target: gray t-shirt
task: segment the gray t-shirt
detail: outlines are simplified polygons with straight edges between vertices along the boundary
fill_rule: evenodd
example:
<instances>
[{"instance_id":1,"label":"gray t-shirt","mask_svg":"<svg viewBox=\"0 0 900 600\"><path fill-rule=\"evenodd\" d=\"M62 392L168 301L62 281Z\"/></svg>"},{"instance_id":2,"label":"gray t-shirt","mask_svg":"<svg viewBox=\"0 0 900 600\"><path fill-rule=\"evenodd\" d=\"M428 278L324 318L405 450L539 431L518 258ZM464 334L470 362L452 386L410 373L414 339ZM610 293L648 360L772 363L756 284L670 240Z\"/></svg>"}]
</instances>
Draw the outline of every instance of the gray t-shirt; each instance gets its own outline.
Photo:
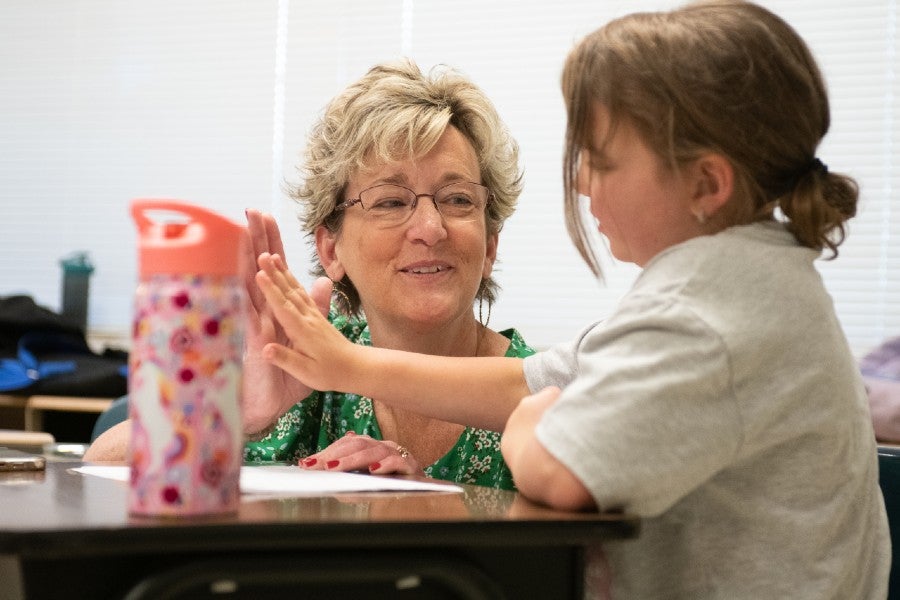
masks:
<instances>
[{"instance_id":1,"label":"gray t-shirt","mask_svg":"<svg viewBox=\"0 0 900 600\"><path fill-rule=\"evenodd\" d=\"M814 263L818 253L800 246L778 223L733 227L717 235L697 238L670 248L651 260L611 317L585 330L576 341L524 359L526 379L533 391L552 384L564 388L558 402L547 411L536 432L541 443L580 478L602 509L621 509L644 518L637 539L605 543L615 599L885 598L891 559L888 526L878 482L877 451L861 377Z\"/></svg>"}]
</instances>

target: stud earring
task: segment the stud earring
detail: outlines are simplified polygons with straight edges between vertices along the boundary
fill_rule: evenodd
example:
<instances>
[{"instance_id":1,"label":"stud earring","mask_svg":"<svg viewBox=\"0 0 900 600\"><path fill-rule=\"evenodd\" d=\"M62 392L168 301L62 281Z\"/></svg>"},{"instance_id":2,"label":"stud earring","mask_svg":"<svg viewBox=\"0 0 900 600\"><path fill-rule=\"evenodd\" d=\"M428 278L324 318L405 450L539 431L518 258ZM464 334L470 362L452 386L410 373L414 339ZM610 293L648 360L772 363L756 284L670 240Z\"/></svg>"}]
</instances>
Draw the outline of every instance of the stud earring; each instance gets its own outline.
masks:
<instances>
[{"instance_id":1,"label":"stud earring","mask_svg":"<svg viewBox=\"0 0 900 600\"><path fill-rule=\"evenodd\" d=\"M706 223L707 218L704 211L701 208L696 211L691 211L697 220L698 224L702 225Z\"/></svg>"}]
</instances>

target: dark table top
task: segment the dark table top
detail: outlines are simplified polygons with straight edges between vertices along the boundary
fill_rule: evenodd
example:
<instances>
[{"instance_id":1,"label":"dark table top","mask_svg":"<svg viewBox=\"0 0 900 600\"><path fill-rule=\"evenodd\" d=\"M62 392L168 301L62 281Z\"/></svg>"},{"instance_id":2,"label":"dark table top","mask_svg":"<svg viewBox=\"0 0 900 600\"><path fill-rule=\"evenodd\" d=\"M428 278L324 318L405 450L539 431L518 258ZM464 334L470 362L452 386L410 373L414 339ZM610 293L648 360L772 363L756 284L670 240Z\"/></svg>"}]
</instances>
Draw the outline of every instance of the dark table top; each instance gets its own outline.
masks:
<instances>
[{"instance_id":1,"label":"dark table top","mask_svg":"<svg viewBox=\"0 0 900 600\"><path fill-rule=\"evenodd\" d=\"M387 492L333 495L318 497L261 497L244 494L237 515L178 519L130 516L127 511L127 483L74 472L80 461L50 461L44 473L0 473L0 553L45 557L83 555L137 551L156 552L163 550L193 551L215 544L220 548L282 548L364 547L390 544L400 547L423 548L453 545L478 546L519 545L581 545L592 541L637 536L639 521L622 515L558 511L534 504L515 492L463 485L463 493L425 492Z\"/></svg>"}]
</instances>

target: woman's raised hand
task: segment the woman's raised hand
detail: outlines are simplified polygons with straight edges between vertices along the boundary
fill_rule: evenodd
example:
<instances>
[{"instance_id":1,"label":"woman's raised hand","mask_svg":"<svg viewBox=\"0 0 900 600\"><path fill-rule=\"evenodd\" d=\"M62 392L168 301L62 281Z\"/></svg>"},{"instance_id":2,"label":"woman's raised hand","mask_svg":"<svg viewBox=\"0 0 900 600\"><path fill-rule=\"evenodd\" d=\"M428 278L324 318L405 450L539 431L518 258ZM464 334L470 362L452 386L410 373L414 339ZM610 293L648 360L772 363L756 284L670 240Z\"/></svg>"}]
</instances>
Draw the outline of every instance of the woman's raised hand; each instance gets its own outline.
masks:
<instances>
[{"instance_id":1,"label":"woman's raised hand","mask_svg":"<svg viewBox=\"0 0 900 600\"><path fill-rule=\"evenodd\" d=\"M291 348L291 341L275 317L274 312L256 283L257 257L261 254L275 253L283 256L284 249L278 226L273 217L250 208L247 212L249 243L245 244L244 263L245 283L250 302L245 356L244 361L243 416L245 433L252 434L265 429L294 404L309 395L311 388L265 359L262 354L267 344L276 343ZM330 292L330 282L326 279L313 285L313 294L316 299L317 310L327 315Z\"/></svg>"}]
</instances>

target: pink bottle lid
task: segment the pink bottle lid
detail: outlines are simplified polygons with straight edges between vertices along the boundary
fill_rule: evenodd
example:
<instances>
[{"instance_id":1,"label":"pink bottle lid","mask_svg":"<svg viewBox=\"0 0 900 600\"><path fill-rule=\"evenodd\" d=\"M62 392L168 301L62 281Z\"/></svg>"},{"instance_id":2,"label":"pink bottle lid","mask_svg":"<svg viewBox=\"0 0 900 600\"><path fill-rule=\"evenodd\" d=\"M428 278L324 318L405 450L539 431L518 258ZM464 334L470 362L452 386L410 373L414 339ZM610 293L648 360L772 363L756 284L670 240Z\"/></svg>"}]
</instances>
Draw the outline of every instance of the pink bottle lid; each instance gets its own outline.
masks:
<instances>
[{"instance_id":1,"label":"pink bottle lid","mask_svg":"<svg viewBox=\"0 0 900 600\"><path fill-rule=\"evenodd\" d=\"M228 276L240 274L241 254L246 235L244 227L210 210L178 200L168 199L134 199L131 205L131 212L138 228L139 271L142 279L157 274L194 274ZM153 220L151 213L178 214L179 218Z\"/></svg>"}]
</instances>

